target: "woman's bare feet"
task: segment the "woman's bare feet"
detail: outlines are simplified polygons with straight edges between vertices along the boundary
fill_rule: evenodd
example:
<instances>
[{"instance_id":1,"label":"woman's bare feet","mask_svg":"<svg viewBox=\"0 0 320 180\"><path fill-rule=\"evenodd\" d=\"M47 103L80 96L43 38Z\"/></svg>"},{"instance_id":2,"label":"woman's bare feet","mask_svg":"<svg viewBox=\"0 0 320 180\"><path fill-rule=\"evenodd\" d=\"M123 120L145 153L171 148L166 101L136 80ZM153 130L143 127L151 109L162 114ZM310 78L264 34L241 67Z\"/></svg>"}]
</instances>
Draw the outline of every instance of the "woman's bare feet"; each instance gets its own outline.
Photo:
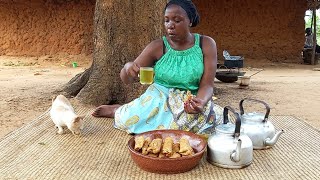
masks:
<instances>
[{"instance_id":1,"label":"woman's bare feet","mask_svg":"<svg viewBox=\"0 0 320 180\"><path fill-rule=\"evenodd\" d=\"M101 117L114 118L116 109L120 107L120 105L116 104L114 105L102 105L96 108L92 114L92 116L97 117Z\"/></svg>"}]
</instances>

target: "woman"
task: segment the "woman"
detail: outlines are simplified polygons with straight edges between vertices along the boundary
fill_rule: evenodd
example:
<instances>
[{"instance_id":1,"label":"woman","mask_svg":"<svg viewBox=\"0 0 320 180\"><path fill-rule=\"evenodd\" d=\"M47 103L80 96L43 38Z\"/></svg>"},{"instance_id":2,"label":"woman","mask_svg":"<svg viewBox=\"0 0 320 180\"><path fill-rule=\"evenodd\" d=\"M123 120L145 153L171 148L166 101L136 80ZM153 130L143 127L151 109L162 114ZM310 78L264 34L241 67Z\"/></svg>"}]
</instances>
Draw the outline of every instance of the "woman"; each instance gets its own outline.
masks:
<instances>
[{"instance_id":1,"label":"woman","mask_svg":"<svg viewBox=\"0 0 320 180\"><path fill-rule=\"evenodd\" d=\"M306 28L305 31L305 39L306 37L305 42L305 48L312 48L313 44L313 37L311 28Z\"/></svg>"},{"instance_id":2,"label":"woman","mask_svg":"<svg viewBox=\"0 0 320 180\"><path fill-rule=\"evenodd\" d=\"M166 6L164 14L166 34L163 38L151 42L133 62L126 63L120 73L121 80L127 84L132 82L138 77L139 67L148 67L153 66L155 71L154 83L148 87L145 93L130 103L123 105L104 105L97 108L92 115L96 117L115 117L114 127L136 134L157 129L180 129L201 134L210 134L214 126L215 117L212 100L213 92L213 82L216 70L217 57L216 42L210 37L191 33L190 28L196 26L199 22L199 16L195 6L191 1L183 0L170 0ZM190 100L185 102L186 95L189 90L195 96Z\"/></svg>"},{"instance_id":3,"label":"woman","mask_svg":"<svg viewBox=\"0 0 320 180\"><path fill-rule=\"evenodd\" d=\"M306 28L305 31L306 35L305 33L305 39L306 37L304 48L312 48L313 46L313 38L312 29L310 28ZM320 53L320 47L316 42L316 53Z\"/></svg>"}]
</instances>

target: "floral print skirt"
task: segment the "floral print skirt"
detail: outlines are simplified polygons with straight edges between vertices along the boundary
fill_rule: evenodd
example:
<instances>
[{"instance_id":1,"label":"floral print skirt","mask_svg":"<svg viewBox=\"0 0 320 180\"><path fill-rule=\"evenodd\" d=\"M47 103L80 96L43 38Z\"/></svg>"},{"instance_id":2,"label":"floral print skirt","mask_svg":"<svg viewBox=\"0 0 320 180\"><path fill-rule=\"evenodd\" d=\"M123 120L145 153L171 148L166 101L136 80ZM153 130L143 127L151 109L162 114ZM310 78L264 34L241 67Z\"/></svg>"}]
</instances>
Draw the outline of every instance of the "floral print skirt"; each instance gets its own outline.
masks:
<instances>
[{"instance_id":1,"label":"floral print skirt","mask_svg":"<svg viewBox=\"0 0 320 180\"><path fill-rule=\"evenodd\" d=\"M198 114L187 114L184 110L184 100L186 97L186 92L178 89L168 88L155 83L150 85L146 91L138 98L128 103L123 105L116 110L115 116L114 127L125 131L130 134L137 134L152 130L163 129L176 129L194 132L198 134L209 135L214 131L215 126L219 124L222 120L222 109L219 105L214 105L213 101L209 101L206 105L203 112Z\"/></svg>"}]
</instances>

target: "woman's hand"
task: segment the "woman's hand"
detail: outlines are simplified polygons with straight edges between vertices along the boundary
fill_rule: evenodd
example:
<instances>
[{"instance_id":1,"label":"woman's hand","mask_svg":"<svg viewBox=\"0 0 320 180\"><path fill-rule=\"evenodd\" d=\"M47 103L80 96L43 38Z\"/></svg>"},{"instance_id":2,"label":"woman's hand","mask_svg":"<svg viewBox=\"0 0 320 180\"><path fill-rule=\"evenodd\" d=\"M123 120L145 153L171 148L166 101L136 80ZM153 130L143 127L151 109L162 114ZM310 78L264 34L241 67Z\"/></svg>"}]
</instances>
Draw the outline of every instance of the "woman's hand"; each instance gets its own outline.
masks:
<instances>
[{"instance_id":1,"label":"woman's hand","mask_svg":"<svg viewBox=\"0 0 320 180\"><path fill-rule=\"evenodd\" d=\"M205 104L205 103L202 99L194 97L190 100L184 103L184 109L186 113L191 114L197 114L202 112L204 108Z\"/></svg>"},{"instance_id":2,"label":"woman's hand","mask_svg":"<svg viewBox=\"0 0 320 180\"><path fill-rule=\"evenodd\" d=\"M140 67L137 63L133 62L130 62L126 63L124 67L122 69L120 73L120 77L122 81L126 84L129 84L135 81L135 79L137 79L139 72Z\"/></svg>"},{"instance_id":3,"label":"woman's hand","mask_svg":"<svg viewBox=\"0 0 320 180\"><path fill-rule=\"evenodd\" d=\"M129 62L125 64L124 68L126 73L128 77L133 78L137 78L139 73L140 67L137 63L133 62Z\"/></svg>"}]
</instances>

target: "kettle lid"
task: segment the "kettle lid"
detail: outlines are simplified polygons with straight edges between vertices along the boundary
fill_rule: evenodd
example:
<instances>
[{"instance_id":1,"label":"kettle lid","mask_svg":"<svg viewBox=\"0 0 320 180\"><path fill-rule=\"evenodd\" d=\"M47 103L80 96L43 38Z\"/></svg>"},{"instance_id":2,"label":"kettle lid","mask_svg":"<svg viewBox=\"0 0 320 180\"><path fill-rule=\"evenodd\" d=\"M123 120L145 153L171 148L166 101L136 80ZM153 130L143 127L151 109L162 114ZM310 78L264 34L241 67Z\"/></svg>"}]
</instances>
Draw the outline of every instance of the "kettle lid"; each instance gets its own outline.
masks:
<instances>
[{"instance_id":1,"label":"kettle lid","mask_svg":"<svg viewBox=\"0 0 320 180\"><path fill-rule=\"evenodd\" d=\"M230 134L234 134L235 130L235 124L229 123L225 124L221 124L216 127L216 131L221 133Z\"/></svg>"},{"instance_id":2,"label":"kettle lid","mask_svg":"<svg viewBox=\"0 0 320 180\"><path fill-rule=\"evenodd\" d=\"M257 112L249 112L251 113L246 113L241 116L241 118L245 121L250 121L259 122L264 120L265 116L265 114Z\"/></svg>"}]
</instances>

